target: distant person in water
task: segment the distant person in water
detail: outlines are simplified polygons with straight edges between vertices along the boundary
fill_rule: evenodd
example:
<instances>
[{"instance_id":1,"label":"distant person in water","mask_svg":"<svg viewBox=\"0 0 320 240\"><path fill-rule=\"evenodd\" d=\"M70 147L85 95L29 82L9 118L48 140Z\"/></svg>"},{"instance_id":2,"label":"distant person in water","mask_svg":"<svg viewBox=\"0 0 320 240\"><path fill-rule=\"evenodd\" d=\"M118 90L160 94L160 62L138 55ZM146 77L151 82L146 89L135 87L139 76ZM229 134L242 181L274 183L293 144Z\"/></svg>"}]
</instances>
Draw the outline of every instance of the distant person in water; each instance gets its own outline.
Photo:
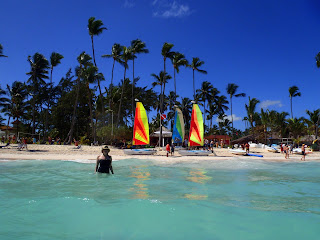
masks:
<instances>
[{"instance_id":1,"label":"distant person in water","mask_svg":"<svg viewBox=\"0 0 320 240\"><path fill-rule=\"evenodd\" d=\"M113 174L114 174L112 166L112 158L109 154L110 150L108 147L109 146L103 146L102 149L102 155L99 155L97 158L96 163L95 172L103 173L107 173L109 174L111 170L112 175Z\"/></svg>"}]
</instances>

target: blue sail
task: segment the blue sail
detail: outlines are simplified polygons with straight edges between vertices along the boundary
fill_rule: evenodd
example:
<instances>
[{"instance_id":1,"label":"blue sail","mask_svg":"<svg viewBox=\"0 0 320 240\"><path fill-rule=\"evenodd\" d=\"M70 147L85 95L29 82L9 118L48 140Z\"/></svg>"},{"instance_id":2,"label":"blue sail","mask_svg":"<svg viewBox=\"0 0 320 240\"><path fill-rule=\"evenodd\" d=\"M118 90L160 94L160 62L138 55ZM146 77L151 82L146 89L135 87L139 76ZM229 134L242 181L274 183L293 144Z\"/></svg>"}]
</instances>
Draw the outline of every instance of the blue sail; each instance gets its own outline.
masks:
<instances>
[{"instance_id":1,"label":"blue sail","mask_svg":"<svg viewBox=\"0 0 320 240\"><path fill-rule=\"evenodd\" d=\"M175 112L175 118L174 122L173 131L172 139L173 143L182 143L184 139L185 132L184 128L184 124L183 115L180 109L177 108Z\"/></svg>"}]
</instances>

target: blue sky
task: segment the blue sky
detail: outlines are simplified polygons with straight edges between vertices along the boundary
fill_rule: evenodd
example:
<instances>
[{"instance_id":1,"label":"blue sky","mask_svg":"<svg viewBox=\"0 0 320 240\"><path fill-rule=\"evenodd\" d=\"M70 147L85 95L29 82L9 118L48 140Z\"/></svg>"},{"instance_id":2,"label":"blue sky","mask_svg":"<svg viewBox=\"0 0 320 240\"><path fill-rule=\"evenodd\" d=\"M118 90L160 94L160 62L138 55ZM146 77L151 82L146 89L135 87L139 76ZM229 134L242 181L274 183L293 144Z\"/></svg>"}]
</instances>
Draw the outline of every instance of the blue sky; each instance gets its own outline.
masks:
<instances>
[{"instance_id":1,"label":"blue sky","mask_svg":"<svg viewBox=\"0 0 320 240\"><path fill-rule=\"evenodd\" d=\"M260 107L290 112L290 106L288 88L293 85L297 85L302 93L302 97L294 98L294 116L305 116L305 109L314 110L319 108L320 70L315 65L315 56L320 50L320 3L314 0L288 1L275 0L264 1L248 0L206 1L202 0L194 1L144 0L90 1L44 1L34 0L28 1L17 0L1 2L0 29L0 42L4 48L4 54L10 57L0 59L0 83L2 88L16 80L27 81L25 73L29 71L27 56L39 52L49 58L52 51L60 52L65 57L62 62L54 71L54 80L56 84L71 66L73 70L77 63L76 58L83 50L91 54L91 42L87 28L88 18L92 16L103 21L108 30L94 39L98 67L107 80L101 84L106 87L110 82L112 61L99 56L111 52L111 47L116 42L129 47L131 40L139 38L145 42L150 53L138 56L135 66L135 75L141 77L139 84L143 86L152 82L151 73L159 73L163 68L163 61L161 55L161 48L164 42L174 43L174 50L185 54L188 60L197 57L206 62L202 68L208 71L208 75L196 74L196 87L199 88L202 81L209 81L225 95L227 83L237 83L240 91L261 101ZM192 99L192 69L182 69L177 78L178 94ZM243 128L245 123L240 120L245 116L245 105L249 97L234 99L235 128ZM119 65L115 67L114 79L116 84L123 76L123 68ZM169 74L173 75L172 66L168 60L167 67ZM166 89L173 90L173 80ZM132 72L130 67L127 76L132 77Z\"/></svg>"}]
</instances>

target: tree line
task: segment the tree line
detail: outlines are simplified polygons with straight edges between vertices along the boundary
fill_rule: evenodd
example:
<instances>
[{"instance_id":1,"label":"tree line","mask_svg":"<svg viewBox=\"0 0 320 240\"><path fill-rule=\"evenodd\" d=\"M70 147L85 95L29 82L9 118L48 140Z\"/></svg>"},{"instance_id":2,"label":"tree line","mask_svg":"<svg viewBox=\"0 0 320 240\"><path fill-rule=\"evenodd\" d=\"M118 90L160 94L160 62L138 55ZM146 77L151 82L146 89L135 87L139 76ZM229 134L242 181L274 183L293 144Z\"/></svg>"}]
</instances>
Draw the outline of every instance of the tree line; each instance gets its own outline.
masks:
<instances>
[{"instance_id":1,"label":"tree line","mask_svg":"<svg viewBox=\"0 0 320 240\"><path fill-rule=\"evenodd\" d=\"M117 139L131 140L136 98L144 104L147 112L157 112L153 119L149 117L150 131L156 130L160 125L160 114L167 113L167 118L162 124L172 129L175 109L177 105L182 111L188 133L191 117L192 99L177 94L176 78L183 66L192 69L193 89L193 100L199 103L203 109L205 131L207 135L213 134L230 135L235 139L250 133L266 143L268 138L273 136L286 137L292 137L296 139L305 134L314 135L317 139L320 116L320 109L312 111L306 110L310 119L300 118L294 118L293 113L292 99L301 95L297 86L289 87L290 108L291 116L286 112L280 112L261 109L257 112L258 99L249 97L248 102L245 106L247 115L243 120L246 124L246 130L235 129L233 125L233 113L232 104L233 98L246 97L246 93L239 93L237 84L229 83L226 87L227 96L224 95L208 81L203 81L199 89L195 89L195 73L207 74L206 70L202 69L205 62L194 56L190 63L182 52L173 51L174 44L165 42L162 47L163 69L158 74L152 73L153 82L151 86L137 87L140 77L135 75L135 60L141 54L149 53L145 42L139 39L132 40L130 46L124 46L119 43L114 43L110 53L100 57L112 59L110 82L103 87L101 83L106 80L96 64L94 38L107 30L102 21L91 17L88 21L88 32L91 39L92 56L83 51L77 58L77 65L74 70L70 69L56 86L53 82L54 70L63 60L63 55L55 52L51 54L49 60L39 52L27 58L31 70L26 74L29 78L24 82L16 81L0 89L0 106L1 110L0 123L8 126L12 122L17 132L39 133L42 137L42 141L46 141L48 136L54 138L59 136L66 144L70 144L74 137L88 143L103 142L109 143ZM166 85L173 77L167 72L167 60L171 62L173 73L174 89L166 92ZM123 77L116 84L113 77L114 68L119 65L123 68ZM132 79L128 78L127 71L132 63ZM320 69L320 51L316 56L316 64ZM0 43L0 57L7 58L3 53L3 48ZM3 115L8 118L5 124ZM230 110L230 118L226 118Z\"/></svg>"}]
</instances>

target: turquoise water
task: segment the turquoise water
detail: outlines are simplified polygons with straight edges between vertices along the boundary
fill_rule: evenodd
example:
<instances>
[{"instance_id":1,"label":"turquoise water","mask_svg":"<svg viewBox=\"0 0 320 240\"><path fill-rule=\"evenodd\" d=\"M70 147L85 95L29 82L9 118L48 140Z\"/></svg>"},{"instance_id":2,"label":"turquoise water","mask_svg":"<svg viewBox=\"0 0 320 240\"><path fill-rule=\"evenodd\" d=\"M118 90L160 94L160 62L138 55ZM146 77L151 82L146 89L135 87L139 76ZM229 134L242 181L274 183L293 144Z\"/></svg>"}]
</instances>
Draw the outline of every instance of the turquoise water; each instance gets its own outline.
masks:
<instances>
[{"instance_id":1,"label":"turquoise water","mask_svg":"<svg viewBox=\"0 0 320 240\"><path fill-rule=\"evenodd\" d=\"M115 175L94 174L94 164L65 161L0 161L0 239L128 239L277 239L319 239L320 229L320 162L270 163L258 160L195 161L191 163L166 164L149 160L130 159L113 162Z\"/></svg>"}]
</instances>

